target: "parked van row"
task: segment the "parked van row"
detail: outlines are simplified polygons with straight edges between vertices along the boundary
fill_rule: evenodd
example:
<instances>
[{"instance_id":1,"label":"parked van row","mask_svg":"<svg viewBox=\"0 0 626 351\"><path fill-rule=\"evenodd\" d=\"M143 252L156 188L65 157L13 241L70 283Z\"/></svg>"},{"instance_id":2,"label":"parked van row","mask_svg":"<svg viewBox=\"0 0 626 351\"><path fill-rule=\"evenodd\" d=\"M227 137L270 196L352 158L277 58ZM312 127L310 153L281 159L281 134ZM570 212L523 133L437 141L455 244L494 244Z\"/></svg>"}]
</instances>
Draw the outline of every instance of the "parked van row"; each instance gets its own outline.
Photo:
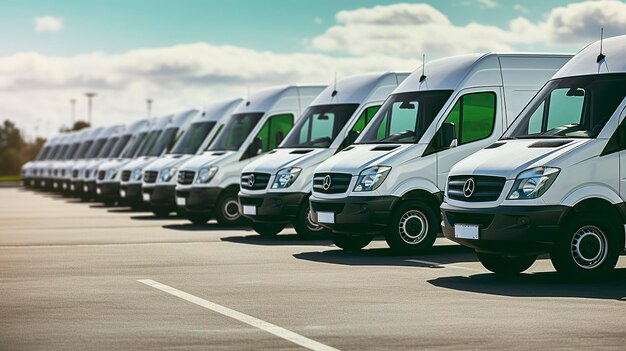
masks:
<instances>
[{"instance_id":1,"label":"parked van row","mask_svg":"<svg viewBox=\"0 0 626 351\"><path fill-rule=\"evenodd\" d=\"M427 252L439 234L475 250L482 265L498 274L514 274L528 269L539 255L548 252L557 271L571 276L594 277L610 273L626 243L626 206L622 156L626 158L626 35L591 44L577 54L495 53L456 56L426 62L411 74L403 72L365 73L334 80L328 86L295 85L267 88L244 98L227 100L130 125L88 129L50 138L35 160L25 165L21 174L25 185L66 192L84 198L148 209L160 217L175 213L199 225L213 219L224 225L250 224L261 236L274 236L290 225L303 237L328 237L340 248L353 251L363 249L377 236L383 236L392 250L409 255Z\"/></svg>"}]
</instances>

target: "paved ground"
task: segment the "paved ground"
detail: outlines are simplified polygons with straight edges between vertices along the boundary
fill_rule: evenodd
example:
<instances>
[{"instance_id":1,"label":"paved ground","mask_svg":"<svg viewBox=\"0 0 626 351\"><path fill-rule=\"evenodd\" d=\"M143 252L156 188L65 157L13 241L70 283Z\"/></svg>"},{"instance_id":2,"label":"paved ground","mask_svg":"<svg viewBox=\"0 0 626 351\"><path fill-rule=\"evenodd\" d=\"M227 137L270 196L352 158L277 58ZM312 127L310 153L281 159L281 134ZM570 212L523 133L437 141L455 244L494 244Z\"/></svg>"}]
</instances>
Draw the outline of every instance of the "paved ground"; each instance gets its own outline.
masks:
<instances>
[{"instance_id":1,"label":"paved ground","mask_svg":"<svg viewBox=\"0 0 626 351\"><path fill-rule=\"evenodd\" d=\"M546 258L537 262L528 273L516 278L502 279L484 271L472 253L441 238L430 254L410 257L390 255L383 242L376 242L360 254L343 253L325 241L299 241L289 229L275 239L260 238L247 229L230 229L217 226L194 227L179 219L155 219L151 214L84 203L47 194L0 188L0 350L77 349L126 350L130 349L291 350L335 348L342 350L386 349L393 350L418 349L623 349L626 344L626 257L621 258L615 281L599 283L570 283L561 281ZM179 290L167 292L146 284L159 284Z\"/></svg>"}]
</instances>

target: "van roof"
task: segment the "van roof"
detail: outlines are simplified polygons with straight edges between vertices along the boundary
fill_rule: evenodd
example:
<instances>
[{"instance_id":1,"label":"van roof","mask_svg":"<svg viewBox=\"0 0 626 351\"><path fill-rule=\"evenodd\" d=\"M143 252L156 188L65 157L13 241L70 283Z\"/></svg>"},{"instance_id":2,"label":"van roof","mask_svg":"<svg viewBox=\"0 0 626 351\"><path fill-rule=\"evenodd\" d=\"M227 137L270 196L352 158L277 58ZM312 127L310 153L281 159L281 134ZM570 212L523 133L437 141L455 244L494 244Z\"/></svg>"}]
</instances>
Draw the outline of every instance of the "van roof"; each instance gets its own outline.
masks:
<instances>
[{"instance_id":1,"label":"van roof","mask_svg":"<svg viewBox=\"0 0 626 351\"><path fill-rule=\"evenodd\" d=\"M286 109L303 109L309 105L308 101L303 107L303 99L311 101L308 97L312 95L316 96L327 86L317 85L289 85L287 86L276 86L263 89L252 94L241 104L236 108L233 114L258 112L265 113L272 110Z\"/></svg>"},{"instance_id":2,"label":"van roof","mask_svg":"<svg viewBox=\"0 0 626 351\"><path fill-rule=\"evenodd\" d=\"M245 100L242 98L235 98L237 99L226 100L217 102L204 106L202 110L202 115L195 119L198 119L217 122L223 117L230 111L231 111L241 104Z\"/></svg>"},{"instance_id":3,"label":"van roof","mask_svg":"<svg viewBox=\"0 0 626 351\"><path fill-rule=\"evenodd\" d=\"M564 54L536 53L487 53L485 54L472 54L448 57L426 62L423 70L421 66L405 79L393 93L411 92L429 90L455 90L473 86L503 86L502 63L503 60L515 61L514 69L518 70L526 68L536 70L536 59L553 58L559 60L569 60L574 55ZM425 80L420 78L425 75ZM535 60L523 60L526 58Z\"/></svg>"},{"instance_id":4,"label":"van roof","mask_svg":"<svg viewBox=\"0 0 626 351\"><path fill-rule=\"evenodd\" d=\"M594 74L621 73L626 72L626 39L626 35L622 35L604 39L602 43L602 53L605 57L598 63L598 57L600 53L600 41L597 41L585 47L578 53L563 67L554 76L554 78L559 78L571 76L589 75Z\"/></svg>"},{"instance_id":5,"label":"van roof","mask_svg":"<svg viewBox=\"0 0 626 351\"><path fill-rule=\"evenodd\" d=\"M372 72L360 74L352 75L330 83L316 98L311 104L311 106L317 105L340 104L360 104L368 101L377 100L383 100L411 73L407 72Z\"/></svg>"}]
</instances>

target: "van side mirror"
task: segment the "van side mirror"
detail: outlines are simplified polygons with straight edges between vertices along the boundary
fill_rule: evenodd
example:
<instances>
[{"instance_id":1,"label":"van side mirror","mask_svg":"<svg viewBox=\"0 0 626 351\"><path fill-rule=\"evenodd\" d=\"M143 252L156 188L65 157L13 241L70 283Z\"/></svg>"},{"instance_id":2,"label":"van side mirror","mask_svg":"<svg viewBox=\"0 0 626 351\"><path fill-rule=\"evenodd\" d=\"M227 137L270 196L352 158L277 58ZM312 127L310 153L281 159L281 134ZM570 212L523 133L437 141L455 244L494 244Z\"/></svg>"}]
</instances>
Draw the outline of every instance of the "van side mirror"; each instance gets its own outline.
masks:
<instances>
[{"instance_id":1,"label":"van side mirror","mask_svg":"<svg viewBox=\"0 0 626 351\"><path fill-rule=\"evenodd\" d=\"M457 146L457 138L455 124L449 122L443 124L441 128L441 136L440 140L441 144L440 146L444 148L453 148Z\"/></svg>"},{"instance_id":2,"label":"van side mirror","mask_svg":"<svg viewBox=\"0 0 626 351\"><path fill-rule=\"evenodd\" d=\"M256 137L257 138L254 138L252 142L246 151L244 155L245 158L250 158L259 155L262 151L262 142L260 138Z\"/></svg>"}]
</instances>

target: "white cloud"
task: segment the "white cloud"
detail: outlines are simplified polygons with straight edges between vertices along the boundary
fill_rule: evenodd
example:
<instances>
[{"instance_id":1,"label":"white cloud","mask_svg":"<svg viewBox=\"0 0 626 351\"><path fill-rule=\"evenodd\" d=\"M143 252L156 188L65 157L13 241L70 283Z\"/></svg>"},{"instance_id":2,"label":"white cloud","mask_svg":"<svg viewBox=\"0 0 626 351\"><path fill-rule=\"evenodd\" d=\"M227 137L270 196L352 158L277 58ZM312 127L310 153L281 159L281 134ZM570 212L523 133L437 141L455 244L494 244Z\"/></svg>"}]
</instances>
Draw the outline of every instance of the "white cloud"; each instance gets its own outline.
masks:
<instances>
[{"instance_id":1,"label":"white cloud","mask_svg":"<svg viewBox=\"0 0 626 351\"><path fill-rule=\"evenodd\" d=\"M512 50L519 46L538 44L554 46L556 51L562 44L582 46L599 37L599 28L604 26L606 35L618 35L626 32L626 3L612 0L588 1L555 8L545 15L545 19L534 22L522 17L511 20L506 28L471 22L465 25L454 25L442 12L427 4L408 4L404 3L345 11L340 11L336 16L336 24L327 29L325 33L312 39L309 43L312 47L323 51L346 52L354 55L383 54L412 57L418 56L425 52L431 57L436 57L473 52Z\"/></svg>"},{"instance_id":2,"label":"white cloud","mask_svg":"<svg viewBox=\"0 0 626 351\"><path fill-rule=\"evenodd\" d=\"M490 8L494 8L498 6L499 4L494 0L478 0L478 1L483 7Z\"/></svg>"},{"instance_id":3,"label":"white cloud","mask_svg":"<svg viewBox=\"0 0 626 351\"><path fill-rule=\"evenodd\" d=\"M63 23L62 19L57 17L51 16L45 16L39 17L34 19L35 28L34 28L36 32L56 32L60 31L63 27Z\"/></svg>"},{"instance_id":4,"label":"white cloud","mask_svg":"<svg viewBox=\"0 0 626 351\"><path fill-rule=\"evenodd\" d=\"M319 24L318 25L323 23L323 20L319 17L315 17L313 21L315 24Z\"/></svg>"},{"instance_id":5,"label":"white cloud","mask_svg":"<svg viewBox=\"0 0 626 351\"><path fill-rule=\"evenodd\" d=\"M524 6L520 4L515 4L513 7L514 10L519 12L523 14L525 14L529 12L529 10Z\"/></svg>"},{"instance_id":6,"label":"white cloud","mask_svg":"<svg viewBox=\"0 0 626 351\"><path fill-rule=\"evenodd\" d=\"M248 88L252 91L271 85L301 83L327 83L332 80L336 71L339 77L370 71L397 70L412 71L418 66L420 60L395 58L383 55L363 57L335 57L322 54L306 53L280 54L231 46L216 46L204 43L198 43L160 48L135 50L120 54L112 55L94 53L68 57L53 57L35 53L22 53L0 58L0 120L10 118L32 133L36 124L41 125L40 132L44 132L45 120L50 124L50 133L55 132L61 124L68 124L70 119L70 98L77 98L77 117L86 118L86 100L83 96L84 91L96 91L98 95L94 101L94 123L100 125L129 122L146 115L145 99L149 97L154 99L153 111L155 115L170 113L189 107L202 105L213 101L245 95Z\"/></svg>"}]
</instances>

